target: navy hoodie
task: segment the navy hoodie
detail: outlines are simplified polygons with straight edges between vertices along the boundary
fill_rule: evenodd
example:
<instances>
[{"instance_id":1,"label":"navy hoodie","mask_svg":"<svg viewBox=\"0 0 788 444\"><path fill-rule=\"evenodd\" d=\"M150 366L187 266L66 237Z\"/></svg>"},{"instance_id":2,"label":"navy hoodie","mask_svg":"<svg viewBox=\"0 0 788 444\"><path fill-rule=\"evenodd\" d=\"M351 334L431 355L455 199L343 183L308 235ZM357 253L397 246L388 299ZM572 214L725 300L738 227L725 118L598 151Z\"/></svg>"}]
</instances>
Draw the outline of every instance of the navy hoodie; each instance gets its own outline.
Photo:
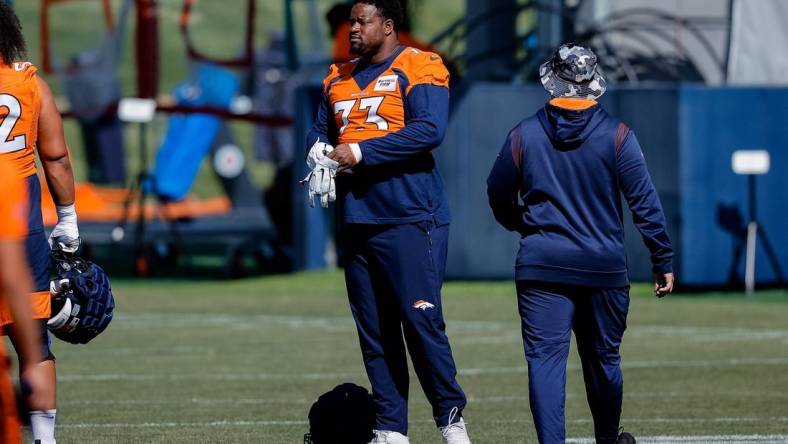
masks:
<instances>
[{"instance_id":1,"label":"navy hoodie","mask_svg":"<svg viewBox=\"0 0 788 444\"><path fill-rule=\"evenodd\" d=\"M666 223L659 199L650 178L640 146L633 132L596 104L580 111L549 104L511 130L487 180L489 202L497 221L507 229L521 234L520 247L516 264L516 280L531 280L596 287L619 287L629 285L621 199L622 194L633 214L634 222L650 252L654 273L671 273L673 251L666 229Z\"/></svg>"}]
</instances>

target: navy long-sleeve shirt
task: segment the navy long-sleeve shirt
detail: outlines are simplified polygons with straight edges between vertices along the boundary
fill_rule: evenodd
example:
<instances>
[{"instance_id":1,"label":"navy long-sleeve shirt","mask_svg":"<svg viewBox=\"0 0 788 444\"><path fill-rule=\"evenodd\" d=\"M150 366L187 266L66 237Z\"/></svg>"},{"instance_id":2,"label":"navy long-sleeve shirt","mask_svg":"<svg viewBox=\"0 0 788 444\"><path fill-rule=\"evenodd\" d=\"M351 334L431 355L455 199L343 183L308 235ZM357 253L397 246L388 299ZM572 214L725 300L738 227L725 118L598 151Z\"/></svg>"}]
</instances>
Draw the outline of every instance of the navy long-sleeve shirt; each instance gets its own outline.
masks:
<instances>
[{"instance_id":1,"label":"navy long-sleeve shirt","mask_svg":"<svg viewBox=\"0 0 788 444\"><path fill-rule=\"evenodd\" d=\"M388 59L372 65L360 59L341 65L333 65L324 82L323 97L312 129L306 138L308 146L319 140L335 145L342 143L358 143L362 156L361 162L349 173L337 175L338 195L343 202L344 220L349 223L388 224L409 223L432 219L439 224L449 223L450 215L441 180L431 151L442 142L448 121L449 107L448 73L437 55L400 46Z\"/></svg>"},{"instance_id":2,"label":"navy long-sleeve shirt","mask_svg":"<svg viewBox=\"0 0 788 444\"><path fill-rule=\"evenodd\" d=\"M628 285L627 262L624 241L623 215L620 196L624 197L633 214L634 222L650 252L654 272L671 273L673 252L660 202L649 175L640 146L633 132L597 105L582 110L571 110L548 104L535 115L521 122L509 134L487 180L489 201L495 217L505 228L522 234L516 267L516 279L532 280L599 287L615 287Z\"/></svg>"}]
</instances>

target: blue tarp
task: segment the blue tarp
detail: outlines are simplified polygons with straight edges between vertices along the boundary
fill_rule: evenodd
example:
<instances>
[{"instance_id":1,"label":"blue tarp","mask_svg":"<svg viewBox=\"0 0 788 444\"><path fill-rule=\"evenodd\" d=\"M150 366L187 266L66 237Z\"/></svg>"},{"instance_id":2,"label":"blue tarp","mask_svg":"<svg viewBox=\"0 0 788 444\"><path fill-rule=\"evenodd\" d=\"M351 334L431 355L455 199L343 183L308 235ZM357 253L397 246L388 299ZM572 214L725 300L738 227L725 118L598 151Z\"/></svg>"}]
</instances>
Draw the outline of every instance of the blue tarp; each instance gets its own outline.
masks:
<instances>
[{"instance_id":1,"label":"blue tarp","mask_svg":"<svg viewBox=\"0 0 788 444\"><path fill-rule=\"evenodd\" d=\"M166 199L177 200L184 198L194 182L203 159L210 150L221 124L221 118L212 115L196 114L174 114L169 119L166 135L157 153L153 176L153 187L156 194ZM239 81L235 75L229 71L209 64L201 63L195 66L194 77L176 87L174 94L177 104L188 106L209 106L223 108L228 108L239 87Z\"/></svg>"}]
</instances>

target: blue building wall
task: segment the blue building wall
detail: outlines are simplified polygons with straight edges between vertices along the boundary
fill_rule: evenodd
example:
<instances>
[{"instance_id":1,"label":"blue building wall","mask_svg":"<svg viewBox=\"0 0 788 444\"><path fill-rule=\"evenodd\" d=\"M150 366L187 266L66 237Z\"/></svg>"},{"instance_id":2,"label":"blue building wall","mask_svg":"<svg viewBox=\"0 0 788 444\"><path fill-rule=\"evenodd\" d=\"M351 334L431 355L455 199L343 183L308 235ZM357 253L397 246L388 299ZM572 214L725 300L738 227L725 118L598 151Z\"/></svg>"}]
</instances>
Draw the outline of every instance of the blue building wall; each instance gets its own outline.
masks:
<instances>
[{"instance_id":1,"label":"blue building wall","mask_svg":"<svg viewBox=\"0 0 788 444\"><path fill-rule=\"evenodd\" d=\"M766 149L771 155L771 169L769 173L756 179L757 189L758 219L772 244L784 273L788 266L788 171L788 89L684 87L680 91L679 128L681 200L682 272L684 282L696 285L725 284L732 269L739 276L743 275L744 257L734 263L735 236L730 229L745 223L748 217L747 178L732 173L731 156L734 151L742 149ZM765 252L763 243L759 242L756 249L756 282L773 282L775 277ZM737 211L742 216L740 221L736 216Z\"/></svg>"}]
</instances>

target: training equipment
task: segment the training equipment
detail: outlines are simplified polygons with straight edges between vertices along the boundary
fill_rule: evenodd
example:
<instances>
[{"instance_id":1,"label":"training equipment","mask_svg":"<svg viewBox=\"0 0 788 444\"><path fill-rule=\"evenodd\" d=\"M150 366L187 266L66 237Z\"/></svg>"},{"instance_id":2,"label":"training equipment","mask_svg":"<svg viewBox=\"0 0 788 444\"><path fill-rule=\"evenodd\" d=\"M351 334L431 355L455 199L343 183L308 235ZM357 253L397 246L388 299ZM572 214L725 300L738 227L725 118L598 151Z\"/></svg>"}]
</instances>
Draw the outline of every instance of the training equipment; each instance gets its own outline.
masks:
<instances>
[{"instance_id":1,"label":"training equipment","mask_svg":"<svg viewBox=\"0 0 788 444\"><path fill-rule=\"evenodd\" d=\"M59 339L75 344L83 344L87 343L104 331L112 320L115 304L108 277L98 265L78 257L55 250L52 255L57 269L58 279L51 282L50 291L52 295L52 315L47 324L48 329Z\"/></svg>"},{"instance_id":2,"label":"training equipment","mask_svg":"<svg viewBox=\"0 0 788 444\"><path fill-rule=\"evenodd\" d=\"M304 436L304 444L331 444L335 443L350 444L367 444L373 437L373 429L375 421L375 405L367 389L351 383L344 383L321 395L311 407L309 413L309 433Z\"/></svg>"}]
</instances>

